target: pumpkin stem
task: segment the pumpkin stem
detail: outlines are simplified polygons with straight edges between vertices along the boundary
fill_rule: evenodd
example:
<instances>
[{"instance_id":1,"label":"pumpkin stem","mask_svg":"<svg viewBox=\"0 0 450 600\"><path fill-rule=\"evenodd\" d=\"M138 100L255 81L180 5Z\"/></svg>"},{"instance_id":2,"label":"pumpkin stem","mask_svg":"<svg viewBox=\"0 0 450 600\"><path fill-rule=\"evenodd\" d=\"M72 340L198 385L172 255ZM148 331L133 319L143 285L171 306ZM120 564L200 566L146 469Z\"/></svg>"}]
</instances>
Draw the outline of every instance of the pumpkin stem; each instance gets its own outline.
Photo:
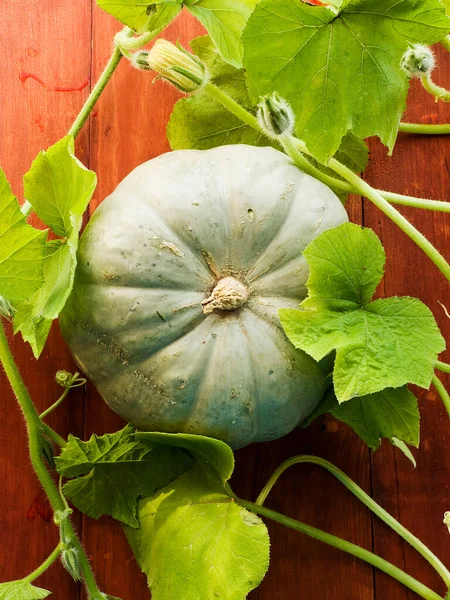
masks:
<instances>
[{"instance_id":1,"label":"pumpkin stem","mask_svg":"<svg viewBox=\"0 0 450 600\"><path fill-rule=\"evenodd\" d=\"M215 286L210 297L202 301L203 311L205 315L211 314L215 309L224 310L235 310L239 308L247 302L249 295L246 286L241 282L233 277L228 277L221 279Z\"/></svg>"}]
</instances>

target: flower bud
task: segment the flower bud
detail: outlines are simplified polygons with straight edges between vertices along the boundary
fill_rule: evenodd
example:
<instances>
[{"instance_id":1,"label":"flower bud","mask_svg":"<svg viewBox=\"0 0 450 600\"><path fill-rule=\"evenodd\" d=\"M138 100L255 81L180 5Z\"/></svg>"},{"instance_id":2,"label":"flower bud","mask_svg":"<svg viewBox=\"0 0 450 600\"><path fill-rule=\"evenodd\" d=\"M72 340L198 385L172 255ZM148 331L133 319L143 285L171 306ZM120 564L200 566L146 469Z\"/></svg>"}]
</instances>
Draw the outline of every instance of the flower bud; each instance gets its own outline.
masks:
<instances>
[{"instance_id":1,"label":"flower bud","mask_svg":"<svg viewBox=\"0 0 450 600\"><path fill-rule=\"evenodd\" d=\"M12 318L17 311L15 310L7 299L0 295L0 317L4 317L8 319Z\"/></svg>"},{"instance_id":2,"label":"flower bud","mask_svg":"<svg viewBox=\"0 0 450 600\"><path fill-rule=\"evenodd\" d=\"M63 370L59 370L56 374L55 376L55 380L57 384L64 388L70 387L73 377L73 375L67 371Z\"/></svg>"},{"instance_id":3,"label":"flower bud","mask_svg":"<svg viewBox=\"0 0 450 600\"><path fill-rule=\"evenodd\" d=\"M427 74L431 73L435 66L435 59L432 50L427 46L421 44L417 44L410 47L404 54L401 60L401 66L406 73L411 77L418 77L420 78Z\"/></svg>"},{"instance_id":4,"label":"flower bud","mask_svg":"<svg viewBox=\"0 0 450 600\"><path fill-rule=\"evenodd\" d=\"M293 134L295 122L295 118L292 110L288 102L279 96L278 93L275 92L262 98L259 103L257 115L260 126L270 137L275 138L285 135L289 136Z\"/></svg>"},{"instance_id":5,"label":"flower bud","mask_svg":"<svg viewBox=\"0 0 450 600\"><path fill-rule=\"evenodd\" d=\"M205 65L196 57L182 48L179 44L176 46L166 40L161 39L156 41L153 47L148 54L148 63L151 68L159 74L159 78L163 78L185 93L191 93L197 91L207 80Z\"/></svg>"},{"instance_id":6,"label":"flower bud","mask_svg":"<svg viewBox=\"0 0 450 600\"><path fill-rule=\"evenodd\" d=\"M82 578L79 555L79 551L70 543L62 549L61 554L61 560L64 567L69 573L75 581L81 581Z\"/></svg>"}]
</instances>

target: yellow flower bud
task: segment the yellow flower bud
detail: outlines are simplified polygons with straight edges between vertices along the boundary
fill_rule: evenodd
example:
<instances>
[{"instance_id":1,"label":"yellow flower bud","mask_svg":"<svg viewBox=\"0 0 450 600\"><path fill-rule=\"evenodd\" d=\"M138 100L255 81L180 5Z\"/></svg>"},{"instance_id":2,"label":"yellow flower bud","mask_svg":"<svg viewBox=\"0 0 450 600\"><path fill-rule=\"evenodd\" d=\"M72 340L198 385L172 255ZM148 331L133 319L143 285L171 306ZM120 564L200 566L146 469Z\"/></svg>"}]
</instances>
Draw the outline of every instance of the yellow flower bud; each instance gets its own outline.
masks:
<instances>
[{"instance_id":1,"label":"yellow flower bud","mask_svg":"<svg viewBox=\"0 0 450 600\"><path fill-rule=\"evenodd\" d=\"M199 59L185 50L179 45L176 46L166 40L161 39L156 41L153 47L148 54L148 63L151 68L158 73L160 77L168 81L185 93L191 93L196 91L202 86L206 79L206 72L205 67Z\"/></svg>"}]
</instances>

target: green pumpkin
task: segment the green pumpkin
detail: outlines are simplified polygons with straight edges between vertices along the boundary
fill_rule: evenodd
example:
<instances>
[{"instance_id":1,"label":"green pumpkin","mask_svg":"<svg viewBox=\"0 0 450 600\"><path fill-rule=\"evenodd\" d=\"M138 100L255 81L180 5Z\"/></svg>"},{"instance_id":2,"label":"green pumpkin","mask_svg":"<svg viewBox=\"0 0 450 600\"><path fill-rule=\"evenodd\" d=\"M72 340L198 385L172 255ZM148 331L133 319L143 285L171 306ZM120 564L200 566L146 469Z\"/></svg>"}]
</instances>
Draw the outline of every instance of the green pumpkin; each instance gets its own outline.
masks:
<instances>
[{"instance_id":1,"label":"green pumpkin","mask_svg":"<svg viewBox=\"0 0 450 600\"><path fill-rule=\"evenodd\" d=\"M137 167L96 210L81 239L74 289L60 320L62 332L77 362L112 409L139 429L201 434L219 438L237 449L250 443L276 439L288 433L316 407L326 387L322 370L308 355L294 349L279 326L278 308L296 308L305 295L308 266L301 252L318 234L347 220L347 215L337 196L323 184L298 170L287 156L273 149L239 145L225 146L206 151L185 150L166 154Z\"/></svg>"}]
</instances>

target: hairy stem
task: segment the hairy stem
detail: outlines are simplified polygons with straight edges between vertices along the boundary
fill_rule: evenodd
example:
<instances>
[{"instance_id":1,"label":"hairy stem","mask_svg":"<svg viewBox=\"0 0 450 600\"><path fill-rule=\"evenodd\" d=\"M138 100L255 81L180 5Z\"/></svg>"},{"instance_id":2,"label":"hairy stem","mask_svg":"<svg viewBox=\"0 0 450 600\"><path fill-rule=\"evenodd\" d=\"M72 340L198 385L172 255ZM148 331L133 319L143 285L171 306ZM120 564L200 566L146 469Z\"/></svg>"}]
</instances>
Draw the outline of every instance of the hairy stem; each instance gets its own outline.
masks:
<instances>
[{"instance_id":1,"label":"hairy stem","mask_svg":"<svg viewBox=\"0 0 450 600\"><path fill-rule=\"evenodd\" d=\"M423 209L450 213L450 202L413 197L396 193L380 190L376 190L382 197L390 203L400 205ZM312 164L304 157L302 153L298 153L296 165L303 171L314 177L332 189L337 192L351 193L358 194L358 190L352 185L346 181L337 178L323 172Z\"/></svg>"},{"instance_id":2,"label":"hairy stem","mask_svg":"<svg viewBox=\"0 0 450 600\"><path fill-rule=\"evenodd\" d=\"M250 502L238 499L237 503L244 508L252 512L268 518L279 523L309 536L317 540L344 551L368 563L384 572L404 585L426 600L443 600L440 596L424 585L400 569L373 553L343 539L266 508Z\"/></svg>"},{"instance_id":3,"label":"hairy stem","mask_svg":"<svg viewBox=\"0 0 450 600\"><path fill-rule=\"evenodd\" d=\"M48 438L49 438L56 443L59 447L64 448L67 444L67 442L55 431L49 426L47 424L43 423L42 424L42 430Z\"/></svg>"},{"instance_id":4,"label":"hairy stem","mask_svg":"<svg viewBox=\"0 0 450 600\"><path fill-rule=\"evenodd\" d=\"M238 103L211 82L206 82L202 88L206 92L222 104L227 109L242 121L254 129L260 132L264 135L266 135L264 131L262 130L256 117L245 109Z\"/></svg>"},{"instance_id":5,"label":"hairy stem","mask_svg":"<svg viewBox=\"0 0 450 600\"><path fill-rule=\"evenodd\" d=\"M442 87L437 85L432 79L430 73L426 73L421 79L422 84L426 91L428 92L436 98L436 101L441 100L445 102L450 102L450 91Z\"/></svg>"},{"instance_id":6,"label":"hairy stem","mask_svg":"<svg viewBox=\"0 0 450 600\"><path fill-rule=\"evenodd\" d=\"M77 136L87 119L98 99L111 78L121 59L122 55L120 48L115 45L114 50L99 79L91 91L83 107L68 132L68 135Z\"/></svg>"},{"instance_id":7,"label":"hairy stem","mask_svg":"<svg viewBox=\"0 0 450 600\"><path fill-rule=\"evenodd\" d=\"M130 54L129 52L137 50L141 48L151 41L156 37L154 31L149 32L145 33L135 36L133 30L127 27L124 28L124 29L116 34L114 40L116 45L120 48L124 55Z\"/></svg>"},{"instance_id":8,"label":"hairy stem","mask_svg":"<svg viewBox=\"0 0 450 600\"><path fill-rule=\"evenodd\" d=\"M436 369L442 372L450 374L450 364L440 361L437 361L436 365L435 366Z\"/></svg>"},{"instance_id":9,"label":"hairy stem","mask_svg":"<svg viewBox=\"0 0 450 600\"><path fill-rule=\"evenodd\" d=\"M0 361L4 369L9 382L24 416L28 435L30 457L33 468L51 504L53 511L64 511L65 505L54 482L43 461L41 453L42 422L20 374L11 352L2 322L0 325ZM68 522L67 531L71 538L74 546L79 551L80 564L86 586L91 598L100 600L103 596L98 588L92 571L79 539L73 528L72 524Z\"/></svg>"},{"instance_id":10,"label":"hairy stem","mask_svg":"<svg viewBox=\"0 0 450 600\"><path fill-rule=\"evenodd\" d=\"M450 134L450 124L418 124L414 123L402 122L399 127L399 131L402 132L415 134L436 135L446 134Z\"/></svg>"},{"instance_id":11,"label":"hairy stem","mask_svg":"<svg viewBox=\"0 0 450 600\"><path fill-rule=\"evenodd\" d=\"M329 462L324 459L313 456L304 455L293 457L282 463L273 474L267 483L264 487L255 503L260 506L263 504L271 490L281 475L289 468L294 465L307 463L317 465L325 469L335 477L368 508L406 541L420 554L425 558L443 579L447 587L450 587L450 572L445 566L431 551L428 547L402 525L367 494L349 477L345 473Z\"/></svg>"},{"instance_id":12,"label":"hairy stem","mask_svg":"<svg viewBox=\"0 0 450 600\"><path fill-rule=\"evenodd\" d=\"M367 198L374 204L423 250L446 278L450 281L450 265L440 253L426 237L420 232L400 213L393 207L375 190L367 183L360 178L349 169L332 157L329 162L329 166L337 173L346 179L356 187L361 194Z\"/></svg>"},{"instance_id":13,"label":"hairy stem","mask_svg":"<svg viewBox=\"0 0 450 600\"><path fill-rule=\"evenodd\" d=\"M445 277L450 281L450 265L425 236L421 233L400 213L385 200L378 191L373 188L356 174L344 165L332 157L328 162L328 166L339 175L347 180L359 193L367 198L374 204L421 248L438 268ZM309 152L303 142L292 137L283 137L281 141L286 152L295 161L301 152L305 153Z\"/></svg>"},{"instance_id":14,"label":"hairy stem","mask_svg":"<svg viewBox=\"0 0 450 600\"><path fill-rule=\"evenodd\" d=\"M22 582L30 583L36 579L46 571L55 561L59 556L61 552L61 544L60 542L53 551L41 565L34 571L26 577L21 580Z\"/></svg>"},{"instance_id":15,"label":"hairy stem","mask_svg":"<svg viewBox=\"0 0 450 600\"><path fill-rule=\"evenodd\" d=\"M439 395L446 409L450 418L450 396L445 387L439 378L433 374L432 383Z\"/></svg>"},{"instance_id":16,"label":"hairy stem","mask_svg":"<svg viewBox=\"0 0 450 600\"><path fill-rule=\"evenodd\" d=\"M346 177L342 180L322 172L308 161L303 154L310 154L304 147L305 152L299 151L295 152L295 157L291 156L299 168L305 171L335 190L342 192L361 194L361 187L355 183L363 182L358 176L352 173L350 169L347 170L354 175L354 183L350 182ZM247 125L265 135L256 117L246 110L214 84L208 82L201 88L215 99ZM450 203L413 197L374 189L366 184L366 186L384 200L384 204L398 204L418 208L434 210L444 212L450 212ZM391 209L408 227L416 232L415 228L403 217L395 209ZM429 248L439 255L442 261L448 266L442 257L426 239L423 235L417 232L426 242Z\"/></svg>"}]
</instances>

